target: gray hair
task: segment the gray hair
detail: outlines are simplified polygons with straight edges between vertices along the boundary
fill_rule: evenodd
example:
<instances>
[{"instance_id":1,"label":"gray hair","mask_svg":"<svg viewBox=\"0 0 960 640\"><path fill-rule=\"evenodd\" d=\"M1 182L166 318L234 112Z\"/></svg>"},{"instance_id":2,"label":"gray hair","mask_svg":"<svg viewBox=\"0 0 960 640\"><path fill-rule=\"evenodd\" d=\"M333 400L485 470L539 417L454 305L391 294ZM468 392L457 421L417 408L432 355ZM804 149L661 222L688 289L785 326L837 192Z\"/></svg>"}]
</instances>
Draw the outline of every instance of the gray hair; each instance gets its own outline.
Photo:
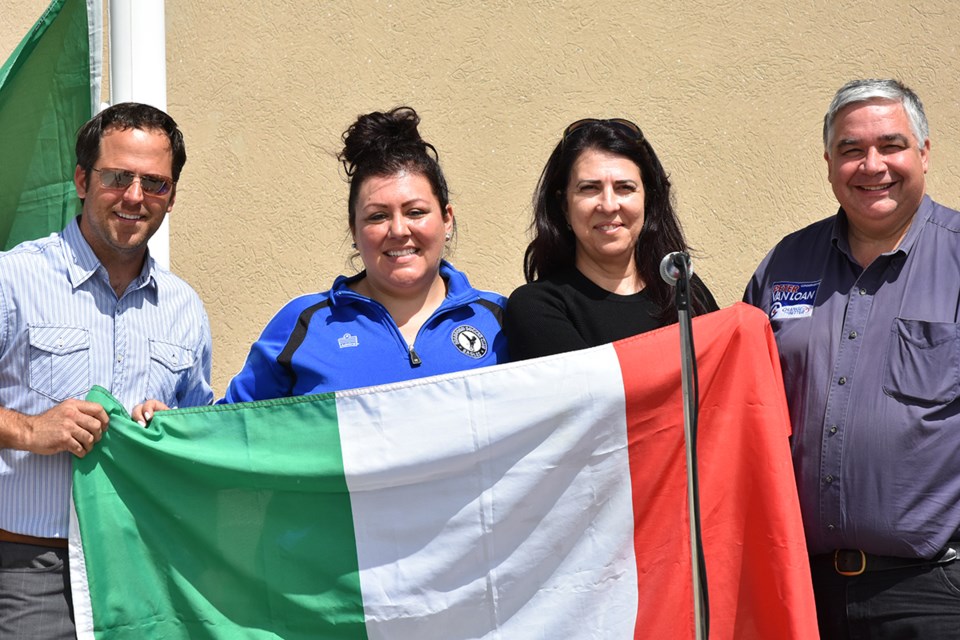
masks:
<instances>
[{"instance_id":1,"label":"gray hair","mask_svg":"<svg viewBox=\"0 0 960 640\"><path fill-rule=\"evenodd\" d=\"M920 99L912 90L897 80L863 79L848 82L837 91L824 118L823 131L824 149L829 150L833 133L832 129L837 114L845 107L851 104L880 99L899 102L904 108L919 147L922 147L929 136L929 125Z\"/></svg>"}]
</instances>

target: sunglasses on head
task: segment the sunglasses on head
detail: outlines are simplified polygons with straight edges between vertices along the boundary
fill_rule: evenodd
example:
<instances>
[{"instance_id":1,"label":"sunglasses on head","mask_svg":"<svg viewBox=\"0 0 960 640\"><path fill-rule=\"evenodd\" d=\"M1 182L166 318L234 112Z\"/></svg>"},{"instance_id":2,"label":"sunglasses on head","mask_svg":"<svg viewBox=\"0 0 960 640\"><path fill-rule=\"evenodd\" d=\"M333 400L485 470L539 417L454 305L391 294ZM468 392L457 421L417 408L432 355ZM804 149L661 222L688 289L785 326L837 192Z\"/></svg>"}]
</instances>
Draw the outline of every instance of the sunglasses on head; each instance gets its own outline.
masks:
<instances>
[{"instance_id":1,"label":"sunglasses on head","mask_svg":"<svg viewBox=\"0 0 960 640\"><path fill-rule=\"evenodd\" d=\"M620 118L605 119L585 118L571 123L564 131L562 140L565 141L572 134L576 131L594 124L604 124L617 129L638 141L643 141L643 134L640 128L634 123L628 120Z\"/></svg>"},{"instance_id":2,"label":"sunglasses on head","mask_svg":"<svg viewBox=\"0 0 960 640\"><path fill-rule=\"evenodd\" d=\"M131 171L109 168L93 169L100 177L100 184L107 189L126 190L135 180L139 180L141 190L145 193L153 195L166 195L174 184L172 180L163 176L147 174L142 175Z\"/></svg>"}]
</instances>

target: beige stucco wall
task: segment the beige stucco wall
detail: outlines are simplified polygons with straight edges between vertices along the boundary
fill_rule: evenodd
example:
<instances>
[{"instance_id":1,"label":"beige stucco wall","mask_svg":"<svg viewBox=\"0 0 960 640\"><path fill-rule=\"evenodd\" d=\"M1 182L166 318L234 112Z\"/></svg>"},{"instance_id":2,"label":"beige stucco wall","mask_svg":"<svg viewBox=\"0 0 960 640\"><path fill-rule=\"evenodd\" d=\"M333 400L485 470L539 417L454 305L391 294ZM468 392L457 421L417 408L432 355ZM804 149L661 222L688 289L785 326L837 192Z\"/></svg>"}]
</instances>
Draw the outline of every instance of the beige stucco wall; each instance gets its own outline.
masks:
<instances>
[{"instance_id":1,"label":"beige stucco wall","mask_svg":"<svg viewBox=\"0 0 960 640\"><path fill-rule=\"evenodd\" d=\"M520 282L532 190L547 155L567 122L587 116L632 118L644 129L674 181L679 213L696 252L695 266L725 305L735 301L760 258L783 234L834 212L835 203L825 177L820 131L822 114L836 87L852 77L899 77L915 88L924 100L933 133L929 192L945 204L960 206L960 122L957 57L960 14L953 0L796 1L662 0L611 2L517 2L248 0L242 3L166 0L168 107L185 132L189 157L171 221L171 267L195 286L207 305L215 340L214 389L220 394L268 318L293 295L326 288L347 266L346 189L334 157L342 131L358 113L409 103L423 115L422 133L438 147L452 190L460 237L453 259L477 285L507 293ZM0 55L5 57L47 4L46 0L0 0Z\"/></svg>"}]
</instances>

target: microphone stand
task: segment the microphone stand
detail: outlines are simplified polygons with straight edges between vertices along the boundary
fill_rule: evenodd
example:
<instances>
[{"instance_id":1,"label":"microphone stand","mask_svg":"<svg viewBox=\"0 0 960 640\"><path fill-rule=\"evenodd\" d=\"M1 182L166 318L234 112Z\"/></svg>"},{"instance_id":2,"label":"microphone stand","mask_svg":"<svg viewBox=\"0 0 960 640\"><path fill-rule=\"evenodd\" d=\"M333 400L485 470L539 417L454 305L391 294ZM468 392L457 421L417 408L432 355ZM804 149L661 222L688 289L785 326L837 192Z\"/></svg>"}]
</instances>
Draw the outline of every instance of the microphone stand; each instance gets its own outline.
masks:
<instances>
[{"instance_id":1,"label":"microphone stand","mask_svg":"<svg viewBox=\"0 0 960 640\"><path fill-rule=\"evenodd\" d=\"M684 411L684 434L686 458L692 577L696 640L706 640L709 635L709 613L706 572L706 567L703 552L700 522L699 491L697 468L697 445L699 389L690 312L690 278L692 271L688 254L681 253L668 255L677 271L675 280L664 272L664 279L675 284L680 337L682 394Z\"/></svg>"}]
</instances>

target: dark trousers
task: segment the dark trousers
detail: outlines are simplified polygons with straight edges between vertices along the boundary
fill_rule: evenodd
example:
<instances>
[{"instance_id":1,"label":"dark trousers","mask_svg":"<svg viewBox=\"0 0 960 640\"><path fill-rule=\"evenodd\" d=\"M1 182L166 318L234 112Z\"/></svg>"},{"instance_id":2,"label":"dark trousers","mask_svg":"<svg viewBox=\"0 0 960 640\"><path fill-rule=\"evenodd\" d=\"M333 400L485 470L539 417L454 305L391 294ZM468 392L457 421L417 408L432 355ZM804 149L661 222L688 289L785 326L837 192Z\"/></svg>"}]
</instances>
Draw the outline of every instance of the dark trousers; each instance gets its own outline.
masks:
<instances>
[{"instance_id":1,"label":"dark trousers","mask_svg":"<svg viewBox=\"0 0 960 640\"><path fill-rule=\"evenodd\" d=\"M829 559L819 556L813 559L811 566L821 640L960 640L960 561L939 565L928 565L882 571L866 572L858 576L847 577L836 574Z\"/></svg>"},{"instance_id":2,"label":"dark trousers","mask_svg":"<svg viewBox=\"0 0 960 640\"><path fill-rule=\"evenodd\" d=\"M76 640L67 563L67 549L62 549L0 541L0 638L8 640Z\"/></svg>"}]
</instances>

